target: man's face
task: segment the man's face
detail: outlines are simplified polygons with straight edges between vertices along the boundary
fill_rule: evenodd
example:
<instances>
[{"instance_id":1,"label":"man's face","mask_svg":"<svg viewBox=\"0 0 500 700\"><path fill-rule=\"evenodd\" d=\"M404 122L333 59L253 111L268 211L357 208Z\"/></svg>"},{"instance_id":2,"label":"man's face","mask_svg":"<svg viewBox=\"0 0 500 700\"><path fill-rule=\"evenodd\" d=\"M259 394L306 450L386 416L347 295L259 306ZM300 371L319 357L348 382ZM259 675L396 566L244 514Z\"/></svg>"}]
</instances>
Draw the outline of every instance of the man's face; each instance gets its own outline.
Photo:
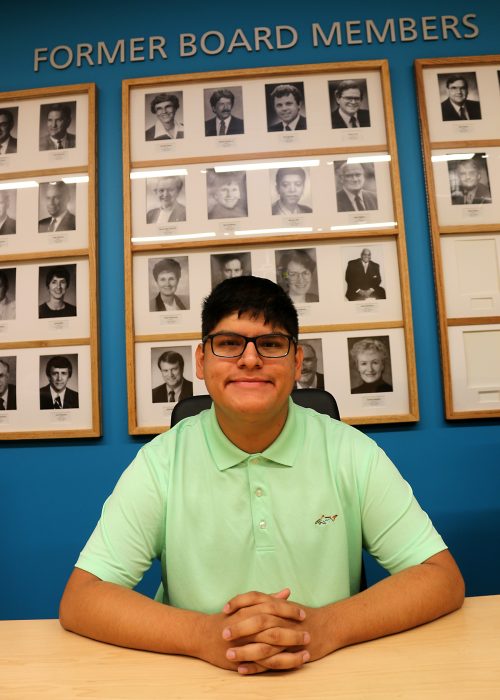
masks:
<instances>
[{"instance_id":1,"label":"man's face","mask_svg":"<svg viewBox=\"0 0 500 700\"><path fill-rule=\"evenodd\" d=\"M181 384L183 378L181 369L179 363L170 363L163 360L160 364L160 369L163 379L165 383L169 389L174 389Z\"/></svg>"},{"instance_id":2,"label":"man's face","mask_svg":"<svg viewBox=\"0 0 500 700\"><path fill-rule=\"evenodd\" d=\"M276 359L261 358L257 353L254 345L249 342L242 356L232 359L216 357L212 352L208 341L204 346L199 345L196 352L196 371L198 379L204 379L209 393L214 402L217 415L232 421L237 420L239 416L255 417L255 420L267 422L278 416L282 416L295 381L299 378L302 358L302 350L299 346L296 353L293 344L287 357ZM252 337L259 335L278 332L286 333L284 329L266 324L262 316L254 320L247 313L239 317L236 312L221 320L210 333L233 332Z\"/></svg>"},{"instance_id":3,"label":"man's face","mask_svg":"<svg viewBox=\"0 0 500 700\"><path fill-rule=\"evenodd\" d=\"M280 179L277 188L281 200L288 208L294 208L299 201L303 193L304 187L304 182L301 176L297 174L287 174Z\"/></svg>"},{"instance_id":4,"label":"man's face","mask_svg":"<svg viewBox=\"0 0 500 700\"><path fill-rule=\"evenodd\" d=\"M215 114L219 119L223 120L227 118L231 115L233 104L231 99L227 97L222 97L217 101L216 106L212 108Z\"/></svg>"},{"instance_id":5,"label":"man's face","mask_svg":"<svg viewBox=\"0 0 500 700\"><path fill-rule=\"evenodd\" d=\"M360 106L361 98L361 91L357 88L350 88L343 91L341 96L336 98L340 108L346 113L351 116L354 116L357 112Z\"/></svg>"},{"instance_id":6,"label":"man's face","mask_svg":"<svg viewBox=\"0 0 500 700\"><path fill-rule=\"evenodd\" d=\"M4 365L0 360L0 397L4 393L7 388L9 380L9 371L6 365Z\"/></svg>"},{"instance_id":7,"label":"man's face","mask_svg":"<svg viewBox=\"0 0 500 700\"><path fill-rule=\"evenodd\" d=\"M313 383L317 370L317 358L313 348L308 345L303 345L303 355L302 370L300 378L300 382L306 385L310 385Z\"/></svg>"},{"instance_id":8,"label":"man's face","mask_svg":"<svg viewBox=\"0 0 500 700\"><path fill-rule=\"evenodd\" d=\"M359 164L346 164L342 171L342 181L345 189L353 193L357 193L363 188L364 182L364 172L362 166Z\"/></svg>"},{"instance_id":9,"label":"man's face","mask_svg":"<svg viewBox=\"0 0 500 700\"><path fill-rule=\"evenodd\" d=\"M65 135L70 122L64 115L61 110L52 110L48 112L47 121L47 129L50 136L55 139L62 139Z\"/></svg>"},{"instance_id":10,"label":"man's face","mask_svg":"<svg viewBox=\"0 0 500 700\"><path fill-rule=\"evenodd\" d=\"M176 202L179 192L175 178L163 178L159 180L154 191L159 200L162 209L173 207Z\"/></svg>"},{"instance_id":11,"label":"man's face","mask_svg":"<svg viewBox=\"0 0 500 700\"><path fill-rule=\"evenodd\" d=\"M65 368L59 368L55 367L50 370L49 376L49 382L52 387L56 392L61 393L66 387L67 383L69 379L69 369Z\"/></svg>"},{"instance_id":12,"label":"man's face","mask_svg":"<svg viewBox=\"0 0 500 700\"><path fill-rule=\"evenodd\" d=\"M158 276L157 280L157 284L160 292L162 296L167 297L173 296L176 292L179 280L175 274L171 271L162 271Z\"/></svg>"},{"instance_id":13,"label":"man's face","mask_svg":"<svg viewBox=\"0 0 500 700\"><path fill-rule=\"evenodd\" d=\"M61 277L53 276L49 283L48 288L50 297L56 300L63 300L67 290L68 285L65 278Z\"/></svg>"},{"instance_id":14,"label":"man's face","mask_svg":"<svg viewBox=\"0 0 500 700\"><path fill-rule=\"evenodd\" d=\"M229 279L234 277L238 277L242 276L243 272L241 261L236 258L225 262L223 270L223 274L225 279Z\"/></svg>"},{"instance_id":15,"label":"man's face","mask_svg":"<svg viewBox=\"0 0 500 700\"><path fill-rule=\"evenodd\" d=\"M367 383L373 383L377 381L381 378L384 368L384 361L380 354L377 351L371 350L369 351L361 352L357 357L357 368L362 380Z\"/></svg>"},{"instance_id":16,"label":"man's face","mask_svg":"<svg viewBox=\"0 0 500 700\"><path fill-rule=\"evenodd\" d=\"M49 185L46 191L45 198L46 208L49 215L55 218L61 215L66 209L68 198L66 191L59 186Z\"/></svg>"},{"instance_id":17,"label":"man's face","mask_svg":"<svg viewBox=\"0 0 500 700\"><path fill-rule=\"evenodd\" d=\"M239 185L235 182L231 182L224 184L217 188L214 193L214 199L223 206L229 209L233 209L239 201L241 196Z\"/></svg>"},{"instance_id":18,"label":"man's face","mask_svg":"<svg viewBox=\"0 0 500 700\"><path fill-rule=\"evenodd\" d=\"M371 251L368 249L363 249L361 254L361 258L364 263L367 263L371 261Z\"/></svg>"},{"instance_id":19,"label":"man's face","mask_svg":"<svg viewBox=\"0 0 500 700\"><path fill-rule=\"evenodd\" d=\"M468 94L468 90L466 82L462 79L457 79L447 87L450 100L459 106L460 106L464 103L466 99Z\"/></svg>"},{"instance_id":20,"label":"man's face","mask_svg":"<svg viewBox=\"0 0 500 700\"><path fill-rule=\"evenodd\" d=\"M300 296L307 293L310 287L312 279L312 272L306 268L303 264L293 261L289 261L287 268L287 276L290 296Z\"/></svg>"},{"instance_id":21,"label":"man's face","mask_svg":"<svg viewBox=\"0 0 500 700\"><path fill-rule=\"evenodd\" d=\"M155 107L155 113L160 122L166 127L171 127L173 124L176 111L171 101L159 102Z\"/></svg>"},{"instance_id":22,"label":"man's face","mask_svg":"<svg viewBox=\"0 0 500 700\"><path fill-rule=\"evenodd\" d=\"M10 135L11 127L12 129L11 123L7 115L1 114L0 117L0 143L4 143Z\"/></svg>"},{"instance_id":23,"label":"man's face","mask_svg":"<svg viewBox=\"0 0 500 700\"><path fill-rule=\"evenodd\" d=\"M299 115L300 105L292 94L289 94L284 96L274 98L274 109L279 119L286 124L290 123Z\"/></svg>"},{"instance_id":24,"label":"man's face","mask_svg":"<svg viewBox=\"0 0 500 700\"><path fill-rule=\"evenodd\" d=\"M480 174L478 170L470 163L462 163L457 168L457 175L460 182L460 186L462 190L467 191L472 190L476 188L480 180Z\"/></svg>"},{"instance_id":25,"label":"man's face","mask_svg":"<svg viewBox=\"0 0 500 700\"><path fill-rule=\"evenodd\" d=\"M0 191L0 220L4 218L7 214L8 204L9 206L9 200L8 195L4 192Z\"/></svg>"}]
</instances>

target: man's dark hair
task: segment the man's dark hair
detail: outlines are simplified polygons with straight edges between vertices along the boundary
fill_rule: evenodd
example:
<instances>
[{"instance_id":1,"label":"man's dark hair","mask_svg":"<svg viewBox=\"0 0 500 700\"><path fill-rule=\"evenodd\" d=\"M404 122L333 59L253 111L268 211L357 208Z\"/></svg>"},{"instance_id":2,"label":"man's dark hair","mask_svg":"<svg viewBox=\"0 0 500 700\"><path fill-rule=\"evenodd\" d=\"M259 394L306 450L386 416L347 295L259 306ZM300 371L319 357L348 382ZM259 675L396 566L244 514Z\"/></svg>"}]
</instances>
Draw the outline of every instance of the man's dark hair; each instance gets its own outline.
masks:
<instances>
[{"instance_id":1,"label":"man's dark hair","mask_svg":"<svg viewBox=\"0 0 500 700\"><path fill-rule=\"evenodd\" d=\"M344 92L351 89L357 89L360 93L360 97L362 98L364 93L363 88L361 83L357 81L348 79L350 80L344 80L340 82L337 86L335 90L335 97L341 97Z\"/></svg>"},{"instance_id":2,"label":"man's dark hair","mask_svg":"<svg viewBox=\"0 0 500 700\"><path fill-rule=\"evenodd\" d=\"M279 98L284 97L291 94L294 98L298 105L303 102L303 98L302 94L299 89L295 86L290 84L280 84L275 86L270 95L271 99Z\"/></svg>"},{"instance_id":3,"label":"man's dark hair","mask_svg":"<svg viewBox=\"0 0 500 700\"><path fill-rule=\"evenodd\" d=\"M202 338L206 337L217 325L224 318L235 312L240 317L244 314L249 314L253 319L262 315L266 324L282 328L294 338L298 339L298 315L292 301L283 289L275 283L267 279L250 275L227 279L218 284L204 300L202 310Z\"/></svg>"},{"instance_id":4,"label":"man's dark hair","mask_svg":"<svg viewBox=\"0 0 500 700\"><path fill-rule=\"evenodd\" d=\"M156 114L155 110L157 105L161 103L167 102L171 103L175 111L177 111L180 105L178 97L174 94L166 93L160 93L155 95L151 102L150 107L152 113Z\"/></svg>"},{"instance_id":5,"label":"man's dark hair","mask_svg":"<svg viewBox=\"0 0 500 700\"><path fill-rule=\"evenodd\" d=\"M69 287L71 275L67 267L58 266L56 267L49 267L47 270L45 280L46 287L48 288L52 279L55 277L64 279Z\"/></svg>"},{"instance_id":6,"label":"man's dark hair","mask_svg":"<svg viewBox=\"0 0 500 700\"><path fill-rule=\"evenodd\" d=\"M455 82L459 80L464 82L466 90L467 88L468 90L468 82L465 76L462 74L454 73L456 74L450 74L447 79L446 82L446 86L448 89L450 85Z\"/></svg>"},{"instance_id":7,"label":"man's dark hair","mask_svg":"<svg viewBox=\"0 0 500 700\"><path fill-rule=\"evenodd\" d=\"M180 370L182 375L184 371L184 360L183 356L175 351L170 350L162 353L158 359L157 363L160 370L161 370L161 362L167 362L173 365L179 365Z\"/></svg>"},{"instance_id":8,"label":"man's dark hair","mask_svg":"<svg viewBox=\"0 0 500 700\"><path fill-rule=\"evenodd\" d=\"M163 258L156 262L153 268L153 275L156 282L159 276L163 272L172 272L176 277L178 281L181 276L181 265L176 259L172 258Z\"/></svg>"},{"instance_id":9,"label":"man's dark hair","mask_svg":"<svg viewBox=\"0 0 500 700\"><path fill-rule=\"evenodd\" d=\"M213 109L221 98L226 98L231 100L231 106L234 106L235 97L232 91L225 89L220 89L213 92L210 97L210 103Z\"/></svg>"},{"instance_id":10,"label":"man's dark hair","mask_svg":"<svg viewBox=\"0 0 500 700\"><path fill-rule=\"evenodd\" d=\"M8 120L8 123L9 131L13 128L14 122L14 118L13 113L9 110L5 108L0 108L0 116L6 116Z\"/></svg>"},{"instance_id":11,"label":"man's dark hair","mask_svg":"<svg viewBox=\"0 0 500 700\"><path fill-rule=\"evenodd\" d=\"M304 184L306 177L306 173L304 169L300 167L290 167L288 168L279 168L276 173L276 185L279 186L281 181L285 176L290 175L298 175L301 179Z\"/></svg>"},{"instance_id":12,"label":"man's dark hair","mask_svg":"<svg viewBox=\"0 0 500 700\"><path fill-rule=\"evenodd\" d=\"M57 369L67 369L69 373L69 377L71 377L73 369L72 365L70 361L67 357L58 355L60 356L54 356L49 359L47 363L45 372L49 379L52 370Z\"/></svg>"},{"instance_id":13,"label":"man's dark hair","mask_svg":"<svg viewBox=\"0 0 500 700\"><path fill-rule=\"evenodd\" d=\"M68 103L54 103L47 106L47 117L50 112L55 111L60 111L65 119L69 124L71 121L71 108Z\"/></svg>"}]
</instances>

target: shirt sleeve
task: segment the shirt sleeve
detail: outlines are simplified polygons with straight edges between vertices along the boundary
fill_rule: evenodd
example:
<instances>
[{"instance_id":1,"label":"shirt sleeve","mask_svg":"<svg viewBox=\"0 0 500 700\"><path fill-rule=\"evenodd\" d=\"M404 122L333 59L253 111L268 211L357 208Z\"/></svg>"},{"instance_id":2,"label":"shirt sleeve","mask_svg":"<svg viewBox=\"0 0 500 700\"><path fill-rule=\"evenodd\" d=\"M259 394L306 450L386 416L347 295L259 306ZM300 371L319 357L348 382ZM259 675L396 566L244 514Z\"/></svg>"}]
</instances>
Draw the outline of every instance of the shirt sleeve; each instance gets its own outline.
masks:
<instances>
[{"instance_id":1,"label":"shirt sleeve","mask_svg":"<svg viewBox=\"0 0 500 700\"><path fill-rule=\"evenodd\" d=\"M155 453L146 446L139 453L132 463L121 476L114 490L103 506L101 518L79 557L76 566L89 572L103 580L132 588L140 581L154 559L160 558L164 547L167 489L166 469L160 469L153 458Z\"/></svg>"}]
</instances>

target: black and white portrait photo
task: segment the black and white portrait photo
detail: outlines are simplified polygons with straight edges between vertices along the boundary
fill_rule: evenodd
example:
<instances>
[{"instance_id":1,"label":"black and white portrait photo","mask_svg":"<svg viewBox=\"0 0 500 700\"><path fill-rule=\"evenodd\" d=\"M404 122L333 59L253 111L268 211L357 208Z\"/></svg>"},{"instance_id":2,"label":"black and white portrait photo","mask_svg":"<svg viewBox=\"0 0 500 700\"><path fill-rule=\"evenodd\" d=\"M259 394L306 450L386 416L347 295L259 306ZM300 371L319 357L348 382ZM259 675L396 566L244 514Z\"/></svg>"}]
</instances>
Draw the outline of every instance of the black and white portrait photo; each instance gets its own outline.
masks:
<instances>
[{"instance_id":1,"label":"black and white portrait photo","mask_svg":"<svg viewBox=\"0 0 500 700\"><path fill-rule=\"evenodd\" d=\"M16 233L16 213L17 193L17 189L0 189L0 236L5 235L11 235Z\"/></svg>"},{"instance_id":2,"label":"black and white portrait photo","mask_svg":"<svg viewBox=\"0 0 500 700\"><path fill-rule=\"evenodd\" d=\"M16 316L16 267L11 268L0 268L0 321L15 320Z\"/></svg>"},{"instance_id":3,"label":"black and white portrait photo","mask_svg":"<svg viewBox=\"0 0 500 700\"><path fill-rule=\"evenodd\" d=\"M316 248L308 248L306 249L275 250L276 270L276 278L277 282L287 293L295 304L319 302L316 256Z\"/></svg>"},{"instance_id":4,"label":"black and white portrait photo","mask_svg":"<svg viewBox=\"0 0 500 700\"><path fill-rule=\"evenodd\" d=\"M389 335L361 338L348 338L347 340L350 363L350 374L351 394L367 394L387 392L393 392Z\"/></svg>"},{"instance_id":5,"label":"black and white portrait photo","mask_svg":"<svg viewBox=\"0 0 500 700\"><path fill-rule=\"evenodd\" d=\"M251 259L251 252L238 252L236 253L210 254L211 282L212 289L226 279L250 275L252 274Z\"/></svg>"},{"instance_id":6,"label":"black and white portrait photo","mask_svg":"<svg viewBox=\"0 0 500 700\"><path fill-rule=\"evenodd\" d=\"M153 258L148 259L149 277L149 308L150 312L181 311L190 309L189 284L188 256Z\"/></svg>"},{"instance_id":7,"label":"black and white portrait photo","mask_svg":"<svg viewBox=\"0 0 500 700\"><path fill-rule=\"evenodd\" d=\"M59 180L59 181L39 183L39 213L38 230L40 233L45 232L54 232L71 231L76 229L76 183L69 183Z\"/></svg>"},{"instance_id":8,"label":"black and white portrait photo","mask_svg":"<svg viewBox=\"0 0 500 700\"><path fill-rule=\"evenodd\" d=\"M185 398L193 396L193 386L192 379L193 375L191 350L189 346L151 348L152 403L175 403Z\"/></svg>"},{"instance_id":9,"label":"black and white portrait photo","mask_svg":"<svg viewBox=\"0 0 500 700\"><path fill-rule=\"evenodd\" d=\"M300 378L295 383L294 388L303 389L316 388L321 389L325 389L322 341L320 338L307 338L307 340L299 340L299 344L303 351L303 359Z\"/></svg>"},{"instance_id":10,"label":"black and white portrait photo","mask_svg":"<svg viewBox=\"0 0 500 700\"><path fill-rule=\"evenodd\" d=\"M39 266L39 301L38 318L43 319L73 317L77 316L76 291L76 274L77 276L76 264L61 264L61 265Z\"/></svg>"},{"instance_id":11,"label":"black and white portrait photo","mask_svg":"<svg viewBox=\"0 0 500 700\"><path fill-rule=\"evenodd\" d=\"M40 112L39 151L70 149L76 147L76 101L68 101L41 105Z\"/></svg>"},{"instance_id":12,"label":"black and white portrait photo","mask_svg":"<svg viewBox=\"0 0 500 700\"><path fill-rule=\"evenodd\" d=\"M295 167L285 167L274 170L270 170L272 211L272 215L293 216L300 214L312 213L309 168Z\"/></svg>"},{"instance_id":13,"label":"black and white portrait photo","mask_svg":"<svg viewBox=\"0 0 500 700\"><path fill-rule=\"evenodd\" d=\"M66 354L64 355L48 355L40 356L40 410L74 409L79 408L78 382L78 354Z\"/></svg>"},{"instance_id":14,"label":"black and white portrait photo","mask_svg":"<svg viewBox=\"0 0 500 700\"><path fill-rule=\"evenodd\" d=\"M9 355L0 355L0 412L17 409L16 375L17 357Z\"/></svg>"},{"instance_id":15,"label":"black and white portrait photo","mask_svg":"<svg viewBox=\"0 0 500 700\"><path fill-rule=\"evenodd\" d=\"M205 136L209 137L214 136L239 135L244 133L243 105L242 96L242 86L213 89L204 89L205 131Z\"/></svg>"},{"instance_id":16,"label":"black and white portrait photo","mask_svg":"<svg viewBox=\"0 0 500 700\"><path fill-rule=\"evenodd\" d=\"M451 160L447 162L450 186L450 192L452 205L464 205L487 204L492 202L487 162L487 157L485 153L474 153L471 158L462 160Z\"/></svg>"},{"instance_id":17,"label":"black and white portrait photo","mask_svg":"<svg viewBox=\"0 0 500 700\"><path fill-rule=\"evenodd\" d=\"M167 92L148 94L145 97L145 141L156 141L178 139L184 139L183 108L183 96L182 91Z\"/></svg>"},{"instance_id":18,"label":"black and white portrait photo","mask_svg":"<svg viewBox=\"0 0 500 700\"><path fill-rule=\"evenodd\" d=\"M345 296L350 301L360 301L386 299L386 291L382 285L382 281L380 263L373 260L371 248L366 247L361 248L359 257L348 261L345 274L346 289Z\"/></svg>"},{"instance_id":19,"label":"black and white portrait photo","mask_svg":"<svg viewBox=\"0 0 500 700\"><path fill-rule=\"evenodd\" d=\"M248 215L247 190L246 187L246 173L243 171L221 172L217 172L213 169L208 169L206 174L207 182L207 198L208 220L247 217Z\"/></svg>"},{"instance_id":20,"label":"black and white portrait photo","mask_svg":"<svg viewBox=\"0 0 500 700\"><path fill-rule=\"evenodd\" d=\"M150 178L146 179L146 201L147 205L146 220L147 224L157 224L158 229L176 222L182 222L186 221L185 191L185 176L179 176L164 176L157 178Z\"/></svg>"},{"instance_id":21,"label":"black and white portrait photo","mask_svg":"<svg viewBox=\"0 0 500 700\"><path fill-rule=\"evenodd\" d=\"M366 83L365 79L349 79L345 80L334 80L328 81L328 85L330 101L331 120L332 128L336 129L341 128L357 128L370 127L370 116Z\"/></svg>"},{"instance_id":22,"label":"black and white portrait photo","mask_svg":"<svg viewBox=\"0 0 500 700\"><path fill-rule=\"evenodd\" d=\"M267 132L299 131L307 129L306 111L304 93L304 82L295 82L291 83L265 84L267 119Z\"/></svg>"},{"instance_id":23,"label":"black and white portrait photo","mask_svg":"<svg viewBox=\"0 0 500 700\"><path fill-rule=\"evenodd\" d=\"M374 210L378 209L378 203L376 191L375 171L373 163L360 163L345 161L336 161L334 165L335 170L336 192L337 208L338 212L345 212Z\"/></svg>"},{"instance_id":24,"label":"black and white portrait photo","mask_svg":"<svg viewBox=\"0 0 500 700\"><path fill-rule=\"evenodd\" d=\"M478 90L476 72L464 72L462 73L453 73L439 74L437 75L440 96L441 100L441 111L443 121L478 120L482 118Z\"/></svg>"},{"instance_id":25,"label":"black and white portrait photo","mask_svg":"<svg viewBox=\"0 0 500 700\"><path fill-rule=\"evenodd\" d=\"M18 143L17 138L18 106L6 108L0 107L0 156L17 153L17 149Z\"/></svg>"}]
</instances>

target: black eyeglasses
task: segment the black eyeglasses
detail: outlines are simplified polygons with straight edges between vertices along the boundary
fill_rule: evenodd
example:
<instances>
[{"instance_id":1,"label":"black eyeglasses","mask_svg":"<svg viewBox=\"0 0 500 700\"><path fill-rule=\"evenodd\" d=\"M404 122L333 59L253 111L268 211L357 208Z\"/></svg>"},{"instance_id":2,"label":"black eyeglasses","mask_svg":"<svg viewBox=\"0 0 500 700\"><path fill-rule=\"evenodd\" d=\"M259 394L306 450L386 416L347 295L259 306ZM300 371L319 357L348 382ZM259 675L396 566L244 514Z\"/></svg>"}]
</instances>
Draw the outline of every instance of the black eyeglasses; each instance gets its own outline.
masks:
<instances>
[{"instance_id":1,"label":"black eyeglasses","mask_svg":"<svg viewBox=\"0 0 500 700\"><path fill-rule=\"evenodd\" d=\"M292 336L280 333L259 335L258 336L250 337L235 333L225 333L221 332L207 335L202 340L203 344L210 340L212 353L217 357L228 358L236 358L241 356L249 343L253 343L258 354L264 358L282 358L288 356L292 341L295 347L298 341Z\"/></svg>"}]
</instances>

